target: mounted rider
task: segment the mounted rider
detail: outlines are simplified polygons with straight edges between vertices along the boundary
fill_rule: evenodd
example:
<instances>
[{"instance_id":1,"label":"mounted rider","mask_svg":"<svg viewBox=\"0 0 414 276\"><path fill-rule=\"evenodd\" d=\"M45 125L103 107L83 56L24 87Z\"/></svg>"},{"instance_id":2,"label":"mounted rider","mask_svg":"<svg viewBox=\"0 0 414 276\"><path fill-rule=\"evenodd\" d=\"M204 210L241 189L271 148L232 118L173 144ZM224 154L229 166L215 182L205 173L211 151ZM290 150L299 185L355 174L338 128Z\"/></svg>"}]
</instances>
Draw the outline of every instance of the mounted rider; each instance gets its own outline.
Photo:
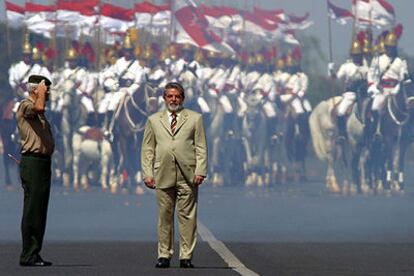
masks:
<instances>
[{"instance_id":1,"label":"mounted rider","mask_svg":"<svg viewBox=\"0 0 414 276\"><path fill-rule=\"evenodd\" d=\"M138 45L135 49L130 39L130 32L127 32L124 38L124 41L122 47L122 56L118 58L113 65L105 69L101 76L101 80L106 93L99 105L98 110L99 114L107 114L107 121L111 120L116 108L119 104L125 95L133 95L133 94L145 80L145 75L148 73L149 69L142 66L138 58L141 53L141 49ZM104 128L109 128L108 123Z\"/></svg>"},{"instance_id":2,"label":"mounted rider","mask_svg":"<svg viewBox=\"0 0 414 276\"><path fill-rule=\"evenodd\" d=\"M386 34L384 43L385 47L385 53L375 57L374 58L368 73L368 93L373 97L372 110L372 124L368 131L369 135L375 132L379 133L380 125L378 124L380 116L383 110L386 100L389 96L398 94L404 81L408 81L409 77L408 72L407 62L398 56L397 43L402 33L402 25L397 25L394 29Z\"/></svg>"},{"instance_id":3,"label":"mounted rider","mask_svg":"<svg viewBox=\"0 0 414 276\"><path fill-rule=\"evenodd\" d=\"M368 67L364 61L363 56L363 51L361 43L358 39L355 39L352 44L351 51L351 58L341 65L337 73L333 72L333 64L329 64L330 73L332 78L340 80L343 84L343 88L342 99L336 107L338 134L338 139L342 140L347 138L346 122L347 116L350 112L353 105L357 100L365 96L367 85L367 79Z\"/></svg>"},{"instance_id":4,"label":"mounted rider","mask_svg":"<svg viewBox=\"0 0 414 276\"><path fill-rule=\"evenodd\" d=\"M308 78L306 74L302 70L300 65L301 61L301 53L300 48L296 48L292 51L289 51L286 57L286 71L289 75L284 81L283 83L280 83L282 88L281 91L280 99L283 104L290 107L294 114L294 118L300 129L307 129L308 124L307 122L308 118L308 114L313 110L306 96L307 91L308 87Z\"/></svg>"},{"instance_id":5,"label":"mounted rider","mask_svg":"<svg viewBox=\"0 0 414 276\"><path fill-rule=\"evenodd\" d=\"M47 68L38 63L33 62L33 56L40 57L40 53L37 47L33 53L32 47L29 41L29 33L25 33L22 55L23 53L23 56L21 61L12 65L9 70L9 81L10 85L15 92L15 96L19 98L24 97L27 92L26 86L28 79L29 75L42 75L49 78L50 77L50 73Z\"/></svg>"}]
</instances>

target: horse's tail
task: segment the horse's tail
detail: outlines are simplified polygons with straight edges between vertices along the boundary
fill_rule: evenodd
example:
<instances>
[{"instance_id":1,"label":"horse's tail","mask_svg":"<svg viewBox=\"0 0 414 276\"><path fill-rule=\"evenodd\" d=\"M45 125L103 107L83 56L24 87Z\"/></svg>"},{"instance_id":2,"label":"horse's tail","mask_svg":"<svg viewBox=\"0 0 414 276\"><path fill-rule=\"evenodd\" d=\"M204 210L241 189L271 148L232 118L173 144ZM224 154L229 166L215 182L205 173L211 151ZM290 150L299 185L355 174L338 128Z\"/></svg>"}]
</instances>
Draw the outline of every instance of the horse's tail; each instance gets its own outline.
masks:
<instances>
[{"instance_id":1,"label":"horse's tail","mask_svg":"<svg viewBox=\"0 0 414 276\"><path fill-rule=\"evenodd\" d=\"M329 137L326 137L327 132L326 131L328 126L323 126L324 120L324 116L330 116L330 110L328 101L321 101L315 108L311 114L309 119L309 123L312 140L314 150L318 158L322 160L327 160L329 153Z\"/></svg>"}]
</instances>

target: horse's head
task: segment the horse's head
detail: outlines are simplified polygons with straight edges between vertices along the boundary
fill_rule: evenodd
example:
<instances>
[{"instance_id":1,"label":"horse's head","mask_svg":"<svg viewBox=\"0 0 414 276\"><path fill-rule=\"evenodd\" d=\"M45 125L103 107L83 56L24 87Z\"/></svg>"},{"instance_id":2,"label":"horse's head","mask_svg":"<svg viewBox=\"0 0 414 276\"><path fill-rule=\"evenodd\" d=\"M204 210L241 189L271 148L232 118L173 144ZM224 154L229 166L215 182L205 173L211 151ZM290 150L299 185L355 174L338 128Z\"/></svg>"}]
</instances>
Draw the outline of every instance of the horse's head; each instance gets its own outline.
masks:
<instances>
[{"instance_id":1,"label":"horse's head","mask_svg":"<svg viewBox=\"0 0 414 276\"><path fill-rule=\"evenodd\" d=\"M62 101L63 106L65 107L73 105L74 101L76 97L76 89L74 81L69 79L66 79L60 88L61 89Z\"/></svg>"}]
</instances>

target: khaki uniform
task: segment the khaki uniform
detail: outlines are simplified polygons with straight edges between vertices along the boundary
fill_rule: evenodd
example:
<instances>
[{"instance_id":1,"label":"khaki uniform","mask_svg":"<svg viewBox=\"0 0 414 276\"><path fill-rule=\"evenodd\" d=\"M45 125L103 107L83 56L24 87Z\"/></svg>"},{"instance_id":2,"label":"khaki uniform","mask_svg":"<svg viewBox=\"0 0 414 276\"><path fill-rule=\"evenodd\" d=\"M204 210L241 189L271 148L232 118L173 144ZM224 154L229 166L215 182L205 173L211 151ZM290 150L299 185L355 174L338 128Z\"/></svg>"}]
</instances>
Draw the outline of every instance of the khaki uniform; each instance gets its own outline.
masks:
<instances>
[{"instance_id":1,"label":"khaki uniform","mask_svg":"<svg viewBox=\"0 0 414 276\"><path fill-rule=\"evenodd\" d=\"M16 116L18 129L20 134L21 148L20 174L23 190L24 188L24 202L22 222L21 226L23 246L20 258L20 263L26 263L37 256L41 250L46 226L46 221L51 182L51 156L54 150L54 142L50 126L44 115L40 115L33 112L34 101L30 98L26 98L20 104Z\"/></svg>"}]
</instances>

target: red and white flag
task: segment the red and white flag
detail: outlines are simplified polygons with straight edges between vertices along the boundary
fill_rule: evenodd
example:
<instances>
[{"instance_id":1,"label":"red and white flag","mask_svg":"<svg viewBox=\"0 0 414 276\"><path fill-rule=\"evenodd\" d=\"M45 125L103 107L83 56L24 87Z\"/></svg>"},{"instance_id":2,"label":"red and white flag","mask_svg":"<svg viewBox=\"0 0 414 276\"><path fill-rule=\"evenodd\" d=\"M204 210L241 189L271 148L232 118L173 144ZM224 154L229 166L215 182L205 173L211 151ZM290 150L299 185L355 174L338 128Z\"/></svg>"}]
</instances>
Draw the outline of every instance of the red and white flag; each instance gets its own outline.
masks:
<instances>
[{"instance_id":1,"label":"red and white flag","mask_svg":"<svg viewBox=\"0 0 414 276\"><path fill-rule=\"evenodd\" d=\"M328 9L328 13L330 17L331 18L340 24L343 25L347 23L347 20L353 19L353 15L351 11L334 5L329 0L327 1Z\"/></svg>"},{"instance_id":2,"label":"red and white flag","mask_svg":"<svg viewBox=\"0 0 414 276\"><path fill-rule=\"evenodd\" d=\"M200 11L192 0L178 0L175 7L176 29L175 43L188 43L209 51L234 53L234 50L226 43L222 40L220 36L213 31L208 21Z\"/></svg>"},{"instance_id":3,"label":"red and white flag","mask_svg":"<svg viewBox=\"0 0 414 276\"><path fill-rule=\"evenodd\" d=\"M248 33L270 40L276 35L280 33L279 24L275 22L270 22L265 18L256 16L254 13L247 11L242 11L242 15L244 19L244 24L238 27L242 28L241 30ZM238 31L238 28L234 30Z\"/></svg>"},{"instance_id":4,"label":"red and white flag","mask_svg":"<svg viewBox=\"0 0 414 276\"><path fill-rule=\"evenodd\" d=\"M91 25L95 24L97 18L98 10L99 0L84 1L78 0L57 0L57 20L63 22L79 25Z\"/></svg>"},{"instance_id":5,"label":"red and white flag","mask_svg":"<svg viewBox=\"0 0 414 276\"><path fill-rule=\"evenodd\" d=\"M287 20L280 24L280 25L283 29L290 30L302 30L306 29L312 25L313 25L313 23L309 18L310 15L311 14L307 13L303 16L297 16L292 14L288 14L287 16Z\"/></svg>"},{"instance_id":6,"label":"red and white flag","mask_svg":"<svg viewBox=\"0 0 414 276\"><path fill-rule=\"evenodd\" d=\"M169 27L171 23L171 4L161 5L156 5L146 1L136 4L134 8L135 10L135 15L137 26L141 28L149 26L161 28Z\"/></svg>"},{"instance_id":7,"label":"red and white flag","mask_svg":"<svg viewBox=\"0 0 414 276\"><path fill-rule=\"evenodd\" d=\"M56 6L52 5L47 5L37 4L29 2L26 2L25 7L25 20L29 22L31 18L36 16L39 18L43 18L43 20L51 21L54 22L56 18L55 19L56 11Z\"/></svg>"},{"instance_id":8,"label":"red and white flag","mask_svg":"<svg viewBox=\"0 0 414 276\"><path fill-rule=\"evenodd\" d=\"M68 26L70 26L72 37L74 39L78 38L81 32L85 35L93 35L94 26L97 22L98 18L98 10L99 0L84 1L76 0L57 0L57 12L56 17L58 22L61 22L65 25L60 27L60 33L66 36L68 31Z\"/></svg>"},{"instance_id":9,"label":"red and white flag","mask_svg":"<svg viewBox=\"0 0 414 276\"><path fill-rule=\"evenodd\" d=\"M271 23L281 23L287 20L288 18L285 13L283 9L269 10L265 10L260 8L254 7L253 13L258 17L262 18L268 22Z\"/></svg>"},{"instance_id":10,"label":"red and white flag","mask_svg":"<svg viewBox=\"0 0 414 276\"><path fill-rule=\"evenodd\" d=\"M110 4L106 3L101 6L101 13L99 21L101 27L109 32L122 33L126 32L128 28L135 25L134 14L134 10L117 6Z\"/></svg>"},{"instance_id":11,"label":"red and white flag","mask_svg":"<svg viewBox=\"0 0 414 276\"><path fill-rule=\"evenodd\" d=\"M393 6L385 0L353 0L353 13L355 17L360 28L365 28L369 26L373 26L377 28L387 28L393 25L395 21L395 12Z\"/></svg>"},{"instance_id":12,"label":"red and white flag","mask_svg":"<svg viewBox=\"0 0 414 276\"><path fill-rule=\"evenodd\" d=\"M12 28L18 28L24 25L24 20L25 8L22 6L17 5L8 1L5 1L6 10L6 14L8 22L8 25Z\"/></svg>"},{"instance_id":13,"label":"red and white flag","mask_svg":"<svg viewBox=\"0 0 414 276\"><path fill-rule=\"evenodd\" d=\"M25 5L25 23L30 31L40 34L48 38L51 38L51 33L55 30L56 22L56 6L43 5L39 4L31 3L27 2Z\"/></svg>"},{"instance_id":14,"label":"red and white flag","mask_svg":"<svg viewBox=\"0 0 414 276\"><path fill-rule=\"evenodd\" d=\"M210 26L220 29L231 29L235 26L241 26L243 23L243 19L241 15L239 10L230 7L224 6L207 6L203 4L199 7L200 11L205 17L208 21Z\"/></svg>"}]
</instances>

